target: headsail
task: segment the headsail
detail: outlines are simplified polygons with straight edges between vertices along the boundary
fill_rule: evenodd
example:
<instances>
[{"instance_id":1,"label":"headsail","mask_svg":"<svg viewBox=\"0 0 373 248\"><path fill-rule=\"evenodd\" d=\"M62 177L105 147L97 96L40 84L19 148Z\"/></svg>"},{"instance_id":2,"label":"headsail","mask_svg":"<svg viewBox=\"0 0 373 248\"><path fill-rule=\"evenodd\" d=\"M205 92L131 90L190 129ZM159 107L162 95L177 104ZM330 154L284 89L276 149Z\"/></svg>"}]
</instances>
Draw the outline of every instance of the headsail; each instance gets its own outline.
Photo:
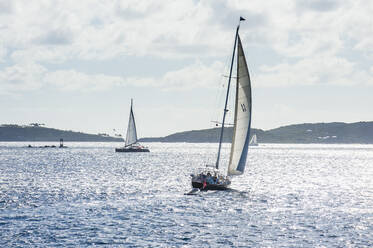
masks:
<instances>
[{"instance_id":1,"label":"headsail","mask_svg":"<svg viewBox=\"0 0 373 248\"><path fill-rule=\"evenodd\" d=\"M137 142L137 135L135 121L133 112L132 107L132 98L131 100L131 104L129 120L128 124L127 133L126 137L125 146L128 146Z\"/></svg>"},{"instance_id":2,"label":"headsail","mask_svg":"<svg viewBox=\"0 0 373 248\"><path fill-rule=\"evenodd\" d=\"M252 146L257 146L258 145L257 141L257 137L256 134L254 134L251 139L249 145Z\"/></svg>"},{"instance_id":3,"label":"headsail","mask_svg":"<svg viewBox=\"0 0 373 248\"><path fill-rule=\"evenodd\" d=\"M250 135L251 117L252 104L251 89L251 85L249 73L241 41L238 34L237 57L237 72L236 95L235 105L234 128L229 164L228 169L228 175L239 175L243 173L245 168L248 148Z\"/></svg>"}]
</instances>

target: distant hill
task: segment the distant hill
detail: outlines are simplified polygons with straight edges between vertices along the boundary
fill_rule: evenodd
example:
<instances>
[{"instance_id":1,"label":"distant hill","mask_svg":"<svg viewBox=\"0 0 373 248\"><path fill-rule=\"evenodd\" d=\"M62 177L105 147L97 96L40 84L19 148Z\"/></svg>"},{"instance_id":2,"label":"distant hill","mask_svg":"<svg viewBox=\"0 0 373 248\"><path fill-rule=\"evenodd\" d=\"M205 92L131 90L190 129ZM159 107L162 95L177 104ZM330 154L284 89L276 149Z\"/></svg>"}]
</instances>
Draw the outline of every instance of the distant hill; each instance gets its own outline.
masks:
<instances>
[{"instance_id":1,"label":"distant hill","mask_svg":"<svg viewBox=\"0 0 373 248\"><path fill-rule=\"evenodd\" d=\"M332 123L310 123L291 125L281 127L265 131L260 129L251 129L251 135L256 134L259 143L350 143L373 144L373 122L364 122L350 123L334 122ZM58 142L61 137L64 141L97 142L114 141L119 142L124 140L120 138L71 131L67 131L44 127L36 126L30 126L8 125L0 125L0 141L54 141ZM218 142L220 132L220 128L213 128L211 129L197 130L175 133L164 137L150 138L143 138L139 140L142 142L178 142L201 143L211 143ZM227 127L224 133L223 142L231 142L233 131L233 127Z\"/></svg>"},{"instance_id":2,"label":"distant hill","mask_svg":"<svg viewBox=\"0 0 373 248\"><path fill-rule=\"evenodd\" d=\"M116 141L123 141L123 138L118 138L100 135L89 134L80 132L68 131L60 130L51 128L36 126L28 126L10 125L4 124L0 126L0 141L54 141L59 142L60 138L61 138L65 141L95 142Z\"/></svg>"},{"instance_id":3,"label":"distant hill","mask_svg":"<svg viewBox=\"0 0 373 248\"><path fill-rule=\"evenodd\" d=\"M266 131L259 129L251 129L251 135L256 134L259 143L352 143L373 144L373 122L364 122L350 123L335 122L331 123L308 123L284 126ZM208 143L218 142L218 138L220 133L220 128L211 128L213 129L196 130L176 133L164 137L154 138L144 138L139 141L146 142L184 142L197 143L210 142ZM224 132L223 142L231 142L233 131L233 127L227 127Z\"/></svg>"}]
</instances>

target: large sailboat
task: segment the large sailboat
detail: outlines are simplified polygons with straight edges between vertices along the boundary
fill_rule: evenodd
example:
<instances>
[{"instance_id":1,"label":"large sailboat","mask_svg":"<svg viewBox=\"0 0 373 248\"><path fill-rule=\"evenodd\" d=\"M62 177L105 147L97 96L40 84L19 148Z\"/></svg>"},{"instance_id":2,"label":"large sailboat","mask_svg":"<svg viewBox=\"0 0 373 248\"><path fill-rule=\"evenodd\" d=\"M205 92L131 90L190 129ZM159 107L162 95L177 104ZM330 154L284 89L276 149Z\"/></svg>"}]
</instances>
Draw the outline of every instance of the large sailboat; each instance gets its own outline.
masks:
<instances>
[{"instance_id":1,"label":"large sailboat","mask_svg":"<svg viewBox=\"0 0 373 248\"><path fill-rule=\"evenodd\" d=\"M134 115L133 112L133 101L131 98L131 104L129 120L127 130L126 138L124 147L118 148L115 149L116 152L149 152L148 148L143 146L138 143L136 128Z\"/></svg>"},{"instance_id":2,"label":"large sailboat","mask_svg":"<svg viewBox=\"0 0 373 248\"><path fill-rule=\"evenodd\" d=\"M196 175L192 174L192 186L194 189L207 190L226 190L231 183L232 176L240 175L243 174L245 168L248 150L250 134L252 102L251 91L251 85L249 73L239 33L240 23L236 30L235 39L226 95L223 117L220 134L218 151L215 166L208 166L201 172ZM236 50L237 48L237 67L236 88L234 114L234 128L229 162L227 172L226 174L219 170L220 162L220 158L226 115L228 111L227 107L233 67ZM240 16L240 22L246 20Z\"/></svg>"}]
</instances>

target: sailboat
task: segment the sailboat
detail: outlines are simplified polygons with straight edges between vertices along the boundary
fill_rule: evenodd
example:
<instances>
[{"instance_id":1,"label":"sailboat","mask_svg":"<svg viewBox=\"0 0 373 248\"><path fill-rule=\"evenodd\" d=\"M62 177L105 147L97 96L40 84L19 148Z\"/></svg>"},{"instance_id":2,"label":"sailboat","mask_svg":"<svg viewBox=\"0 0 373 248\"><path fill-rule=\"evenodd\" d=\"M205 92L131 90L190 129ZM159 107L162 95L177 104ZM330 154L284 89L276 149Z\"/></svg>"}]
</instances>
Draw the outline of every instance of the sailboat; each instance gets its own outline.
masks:
<instances>
[{"instance_id":1,"label":"sailboat","mask_svg":"<svg viewBox=\"0 0 373 248\"><path fill-rule=\"evenodd\" d=\"M116 152L151 152L148 148L143 146L138 143L136 128L134 116L133 111L133 99L131 99L131 103L129 120L127 130L126 138L124 147L118 148L115 149Z\"/></svg>"},{"instance_id":2,"label":"sailboat","mask_svg":"<svg viewBox=\"0 0 373 248\"><path fill-rule=\"evenodd\" d=\"M202 190L223 190L228 189L233 176L242 175L245 169L249 143L250 134L252 105L251 88L251 83L246 61L240 37L238 32L240 27L240 22L246 20L240 16L240 20L236 30L235 39L226 95L223 117L220 134L218 151L215 166L207 165L205 169L196 175L192 174L192 184L193 190L197 189ZM229 162L227 172L226 174L219 170L221 149L222 145L224 129L226 114L228 111L227 107L233 67L236 50L237 47L237 69L235 102L234 115L234 128Z\"/></svg>"},{"instance_id":3,"label":"sailboat","mask_svg":"<svg viewBox=\"0 0 373 248\"><path fill-rule=\"evenodd\" d=\"M258 146L257 138L256 134L254 134L251 139L249 145L250 146Z\"/></svg>"}]
</instances>

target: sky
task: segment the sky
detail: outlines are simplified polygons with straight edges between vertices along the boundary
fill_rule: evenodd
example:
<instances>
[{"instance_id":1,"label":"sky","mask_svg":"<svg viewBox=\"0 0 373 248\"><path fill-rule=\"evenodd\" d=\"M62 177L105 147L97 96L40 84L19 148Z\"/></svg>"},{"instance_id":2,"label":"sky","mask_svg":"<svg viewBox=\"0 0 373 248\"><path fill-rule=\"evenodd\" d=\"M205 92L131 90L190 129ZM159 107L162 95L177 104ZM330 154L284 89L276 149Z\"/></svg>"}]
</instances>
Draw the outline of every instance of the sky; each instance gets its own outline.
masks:
<instances>
[{"instance_id":1,"label":"sky","mask_svg":"<svg viewBox=\"0 0 373 248\"><path fill-rule=\"evenodd\" d=\"M82 1L12 0L0 0L0 123L14 124L45 123L48 127L92 133L124 134L127 126L131 98L134 98L134 111L139 137L158 137L181 131L211 128L223 109L222 93L226 84L235 31L240 15L247 20L241 23L240 34L251 77L253 100L252 127L266 130L290 124L325 122L344 122L373 121L373 0L252 0L248 1L238 0L164 0L160 1L142 0L109 1L97 0Z\"/></svg>"}]
</instances>

